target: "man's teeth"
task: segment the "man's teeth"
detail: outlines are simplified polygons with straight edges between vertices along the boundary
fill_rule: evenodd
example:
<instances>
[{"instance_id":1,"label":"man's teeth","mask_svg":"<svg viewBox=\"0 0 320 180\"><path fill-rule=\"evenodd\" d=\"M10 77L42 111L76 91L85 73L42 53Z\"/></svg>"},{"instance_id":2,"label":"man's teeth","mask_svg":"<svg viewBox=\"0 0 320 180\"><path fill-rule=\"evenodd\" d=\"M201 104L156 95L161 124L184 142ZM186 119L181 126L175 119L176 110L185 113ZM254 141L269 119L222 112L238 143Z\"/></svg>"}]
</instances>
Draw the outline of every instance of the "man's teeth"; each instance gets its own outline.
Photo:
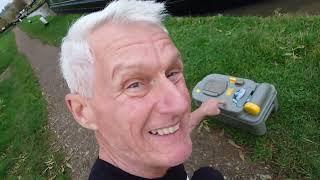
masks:
<instances>
[{"instance_id":1,"label":"man's teeth","mask_svg":"<svg viewBox=\"0 0 320 180\"><path fill-rule=\"evenodd\" d=\"M175 125L167 128L163 128L155 130L151 130L150 133L154 135L161 135L159 136L164 135L166 135L174 133L179 129L179 123Z\"/></svg>"}]
</instances>

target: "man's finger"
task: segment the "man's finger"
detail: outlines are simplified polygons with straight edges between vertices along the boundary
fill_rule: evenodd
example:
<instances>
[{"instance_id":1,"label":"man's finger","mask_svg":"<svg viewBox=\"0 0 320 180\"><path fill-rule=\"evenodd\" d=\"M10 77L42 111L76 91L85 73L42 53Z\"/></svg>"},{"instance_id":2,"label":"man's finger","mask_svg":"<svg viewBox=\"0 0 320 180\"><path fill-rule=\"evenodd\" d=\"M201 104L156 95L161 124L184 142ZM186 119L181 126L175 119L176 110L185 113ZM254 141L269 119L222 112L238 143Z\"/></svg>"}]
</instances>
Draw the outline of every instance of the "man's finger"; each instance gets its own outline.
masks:
<instances>
[{"instance_id":1,"label":"man's finger","mask_svg":"<svg viewBox=\"0 0 320 180\"><path fill-rule=\"evenodd\" d=\"M225 105L226 104L225 101L218 101L218 106L219 108L223 108Z\"/></svg>"},{"instance_id":2,"label":"man's finger","mask_svg":"<svg viewBox=\"0 0 320 180\"><path fill-rule=\"evenodd\" d=\"M218 104L225 105L227 103L225 101L221 100L220 101L219 99Z\"/></svg>"}]
</instances>

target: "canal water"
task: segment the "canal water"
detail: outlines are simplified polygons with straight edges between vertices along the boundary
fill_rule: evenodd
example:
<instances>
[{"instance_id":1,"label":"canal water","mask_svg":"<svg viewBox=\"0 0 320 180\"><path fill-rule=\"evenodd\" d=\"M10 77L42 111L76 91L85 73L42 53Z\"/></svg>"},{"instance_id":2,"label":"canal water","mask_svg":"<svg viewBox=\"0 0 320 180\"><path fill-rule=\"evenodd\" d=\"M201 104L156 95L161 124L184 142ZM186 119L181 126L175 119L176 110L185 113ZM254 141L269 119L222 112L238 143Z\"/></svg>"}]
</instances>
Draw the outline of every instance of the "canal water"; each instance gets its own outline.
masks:
<instances>
[{"instance_id":1,"label":"canal water","mask_svg":"<svg viewBox=\"0 0 320 180\"><path fill-rule=\"evenodd\" d=\"M171 13L178 15L215 15L219 13L224 15L241 16L268 16L272 15L276 13L283 13L309 15L320 15L320 0L198 0L166 0L169 2L167 7L177 13ZM0 0L0 11L9 3L14 0ZM40 15L38 14L47 15L48 11L46 6L45 8L41 8L41 10L32 15Z\"/></svg>"},{"instance_id":2,"label":"canal water","mask_svg":"<svg viewBox=\"0 0 320 180\"><path fill-rule=\"evenodd\" d=\"M198 0L165 0L168 9L171 14L176 15L188 16L189 15L214 15L220 13L225 15L244 16L248 16L252 15L257 16L267 16L272 15L276 12L278 13L282 13L310 15L320 15L320 0ZM159 1L165 1L161 0Z\"/></svg>"},{"instance_id":3,"label":"canal water","mask_svg":"<svg viewBox=\"0 0 320 180\"><path fill-rule=\"evenodd\" d=\"M261 0L259 1L254 2L256 3L252 3L242 6L231 8L226 9L221 11L221 13L225 15L244 16L248 16L252 15L257 16L268 16L272 15L276 13L301 14L299 15L320 15L320 0Z\"/></svg>"}]
</instances>

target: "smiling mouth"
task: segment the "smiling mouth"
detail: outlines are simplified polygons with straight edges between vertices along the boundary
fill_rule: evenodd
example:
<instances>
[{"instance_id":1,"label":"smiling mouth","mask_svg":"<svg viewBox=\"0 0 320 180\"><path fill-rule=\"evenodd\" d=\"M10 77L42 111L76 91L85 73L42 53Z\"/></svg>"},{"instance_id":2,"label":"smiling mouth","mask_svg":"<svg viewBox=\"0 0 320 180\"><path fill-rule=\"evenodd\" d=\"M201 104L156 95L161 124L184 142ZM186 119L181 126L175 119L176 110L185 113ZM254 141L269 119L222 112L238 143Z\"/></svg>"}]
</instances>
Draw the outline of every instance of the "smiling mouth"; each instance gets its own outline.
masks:
<instances>
[{"instance_id":1,"label":"smiling mouth","mask_svg":"<svg viewBox=\"0 0 320 180\"><path fill-rule=\"evenodd\" d=\"M154 135L158 135L160 136L172 134L179 130L180 123L178 123L174 125L169 127L157 129L149 131L150 134Z\"/></svg>"}]
</instances>

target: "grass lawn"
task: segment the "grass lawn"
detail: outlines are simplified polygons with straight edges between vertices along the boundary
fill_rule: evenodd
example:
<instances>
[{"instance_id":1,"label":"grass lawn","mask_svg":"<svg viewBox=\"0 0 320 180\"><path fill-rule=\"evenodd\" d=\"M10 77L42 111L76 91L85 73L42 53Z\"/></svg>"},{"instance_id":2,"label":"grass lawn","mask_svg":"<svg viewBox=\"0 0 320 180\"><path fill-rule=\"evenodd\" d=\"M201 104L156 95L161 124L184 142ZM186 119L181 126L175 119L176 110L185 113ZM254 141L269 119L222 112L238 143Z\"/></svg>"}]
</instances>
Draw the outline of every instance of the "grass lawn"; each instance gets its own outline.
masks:
<instances>
[{"instance_id":1,"label":"grass lawn","mask_svg":"<svg viewBox=\"0 0 320 180\"><path fill-rule=\"evenodd\" d=\"M0 169L0 179L49 179L53 177L60 179L64 179L68 177L67 172L64 166L63 157L59 154L50 149L50 137L46 128L47 113L46 110L46 103L43 97L38 83L29 64L23 56L18 54L15 44L14 33L10 33L0 34L0 74L9 67L7 79L0 80Z\"/></svg>"},{"instance_id":2,"label":"grass lawn","mask_svg":"<svg viewBox=\"0 0 320 180\"><path fill-rule=\"evenodd\" d=\"M280 111L273 115L267 122L268 132L264 137L256 137L230 128L226 129L235 138L237 143L246 145L251 152L252 160L263 160L273 165L275 171L290 177L306 176L316 179L320 177L320 123L319 118L320 98L319 94L320 84L320 17L274 17L268 18L246 17L241 18L231 17L209 17L205 18L194 18L172 19L167 23L173 38L184 57L187 83L190 89L195 86L197 81L211 73L221 73L251 79L257 82L268 82L274 84L278 92ZM214 126L221 126L215 122Z\"/></svg>"},{"instance_id":3,"label":"grass lawn","mask_svg":"<svg viewBox=\"0 0 320 180\"><path fill-rule=\"evenodd\" d=\"M257 137L226 126L225 129L238 143L246 146L252 159L258 161L265 161L273 166L275 173L290 177L308 177L316 179L320 177L320 125L319 116L320 100L319 96L320 82L319 78L320 58L320 17L306 17L278 16L266 18L250 17L231 17L218 16L214 17L186 18L170 18L166 24L174 41L184 57L185 69L187 83L190 90L194 87L196 83L208 74L218 73L251 79L257 82L266 82L274 84L278 92L278 97L280 105L280 111L272 115L267 122L268 132L264 137ZM24 22L19 26L32 36L54 45L58 45L70 24L77 15L49 17L50 24L46 27L35 21L31 24ZM224 126L212 120L212 126Z\"/></svg>"},{"instance_id":4,"label":"grass lawn","mask_svg":"<svg viewBox=\"0 0 320 180\"><path fill-rule=\"evenodd\" d=\"M35 38L39 38L42 42L57 46L60 44L63 37L67 32L68 29L75 19L76 19L81 16L79 15L70 15L66 16L50 16L46 18L48 20L49 24L45 26L40 22L39 17L41 16L37 16L30 18L33 21L30 23L25 20L18 26L24 31L31 37Z\"/></svg>"}]
</instances>

